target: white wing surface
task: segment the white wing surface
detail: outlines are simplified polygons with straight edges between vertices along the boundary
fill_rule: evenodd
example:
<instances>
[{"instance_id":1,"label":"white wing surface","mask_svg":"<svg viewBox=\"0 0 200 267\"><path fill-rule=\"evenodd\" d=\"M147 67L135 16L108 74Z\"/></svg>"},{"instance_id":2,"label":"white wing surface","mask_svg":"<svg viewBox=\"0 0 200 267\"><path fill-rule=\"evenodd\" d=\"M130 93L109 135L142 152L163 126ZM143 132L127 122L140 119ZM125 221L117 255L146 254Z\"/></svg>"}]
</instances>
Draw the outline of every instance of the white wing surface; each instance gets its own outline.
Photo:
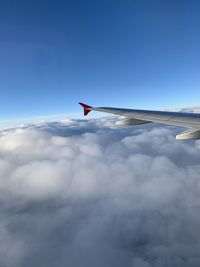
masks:
<instances>
[{"instance_id":1,"label":"white wing surface","mask_svg":"<svg viewBox=\"0 0 200 267\"><path fill-rule=\"evenodd\" d=\"M124 119L117 122L118 125L134 125L153 122L161 123L189 128L190 129L176 136L177 139L188 139L186 140L195 139L200 139L200 114L196 113L184 113L180 112L160 111L147 110L131 109L120 108L104 107L92 107L87 105L83 103L79 103L84 109L84 115L87 115L91 110L108 113L125 117Z\"/></svg>"}]
</instances>

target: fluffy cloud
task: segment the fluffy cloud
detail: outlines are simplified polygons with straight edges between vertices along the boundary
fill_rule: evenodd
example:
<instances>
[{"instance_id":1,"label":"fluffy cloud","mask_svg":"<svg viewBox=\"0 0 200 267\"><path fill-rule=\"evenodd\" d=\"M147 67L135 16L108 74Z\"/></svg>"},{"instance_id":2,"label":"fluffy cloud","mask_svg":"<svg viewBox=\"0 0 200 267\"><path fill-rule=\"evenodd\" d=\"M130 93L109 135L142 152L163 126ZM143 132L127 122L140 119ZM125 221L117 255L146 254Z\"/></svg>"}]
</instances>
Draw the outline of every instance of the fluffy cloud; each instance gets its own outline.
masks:
<instances>
[{"instance_id":1,"label":"fluffy cloud","mask_svg":"<svg viewBox=\"0 0 200 267\"><path fill-rule=\"evenodd\" d=\"M152 125L138 127L115 128L112 119L84 120L67 120L55 123L39 123L0 131L0 138L0 253L0 266L37 266L60 267L64 266L75 267L94 266L98 267L123 266L137 267L200 266L200 141L175 141L175 134L180 130L175 127Z\"/></svg>"}]
</instances>

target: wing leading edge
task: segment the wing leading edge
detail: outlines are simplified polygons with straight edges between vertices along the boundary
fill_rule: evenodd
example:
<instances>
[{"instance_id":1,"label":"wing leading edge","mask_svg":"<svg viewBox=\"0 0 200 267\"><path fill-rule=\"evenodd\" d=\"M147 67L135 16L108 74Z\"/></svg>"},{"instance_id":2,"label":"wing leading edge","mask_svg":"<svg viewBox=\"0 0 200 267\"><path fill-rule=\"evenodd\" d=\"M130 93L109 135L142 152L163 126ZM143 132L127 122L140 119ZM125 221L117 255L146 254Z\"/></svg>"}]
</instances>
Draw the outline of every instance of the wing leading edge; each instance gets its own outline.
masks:
<instances>
[{"instance_id":1,"label":"wing leading edge","mask_svg":"<svg viewBox=\"0 0 200 267\"><path fill-rule=\"evenodd\" d=\"M177 126L189 128L190 129L176 136L176 139L186 140L195 139L200 139L200 114L196 113L184 113L180 112L160 111L149 110L129 109L122 108L102 107L92 107L82 103L78 103L84 108L84 115L87 115L91 110L108 113L125 117L125 119L118 121L117 125L134 125L152 122L160 123Z\"/></svg>"}]
</instances>

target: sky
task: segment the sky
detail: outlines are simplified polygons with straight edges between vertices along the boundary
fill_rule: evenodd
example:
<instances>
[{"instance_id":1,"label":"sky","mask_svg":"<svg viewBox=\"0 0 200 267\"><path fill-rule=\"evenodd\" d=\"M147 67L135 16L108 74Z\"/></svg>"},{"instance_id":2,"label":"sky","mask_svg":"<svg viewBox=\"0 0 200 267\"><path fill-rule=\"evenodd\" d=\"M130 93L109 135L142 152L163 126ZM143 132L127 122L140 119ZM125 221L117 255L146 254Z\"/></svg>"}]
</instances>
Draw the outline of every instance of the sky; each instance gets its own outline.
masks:
<instances>
[{"instance_id":1,"label":"sky","mask_svg":"<svg viewBox=\"0 0 200 267\"><path fill-rule=\"evenodd\" d=\"M137 0L133 1L103 0L43 1L32 1L10 0L1 2L0 17L0 120L8 120L40 116L51 116L59 114L75 114L80 113L80 107L76 104L81 101L97 106L112 106L159 109L199 105L200 91L200 78L199 74L200 66L199 54L200 40L200 1L182 1Z\"/></svg>"},{"instance_id":2,"label":"sky","mask_svg":"<svg viewBox=\"0 0 200 267\"><path fill-rule=\"evenodd\" d=\"M200 1L194 1L107 0L91 1L34 1L7 0L1 1L0 16L0 126L0 164L0 266L9 267L45 267L83 267L88 266L103 267L200 267L200 140L186 141L175 140L176 135L185 130L179 127L155 124L156 123L132 127L116 127L116 116L95 118L93 112L84 120L78 101L97 106L113 106L156 109L170 108L181 111L200 112L200 83L199 67L200 27Z\"/></svg>"}]
</instances>

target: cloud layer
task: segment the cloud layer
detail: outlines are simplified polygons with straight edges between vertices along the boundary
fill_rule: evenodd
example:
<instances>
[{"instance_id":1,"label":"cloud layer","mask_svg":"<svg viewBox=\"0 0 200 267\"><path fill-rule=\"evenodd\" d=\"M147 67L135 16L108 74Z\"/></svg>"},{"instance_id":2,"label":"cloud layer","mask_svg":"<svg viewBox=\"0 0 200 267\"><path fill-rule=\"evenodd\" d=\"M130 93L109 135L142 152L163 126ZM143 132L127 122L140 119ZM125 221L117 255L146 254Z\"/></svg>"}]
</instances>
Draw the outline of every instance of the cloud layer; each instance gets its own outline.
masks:
<instances>
[{"instance_id":1,"label":"cloud layer","mask_svg":"<svg viewBox=\"0 0 200 267\"><path fill-rule=\"evenodd\" d=\"M175 140L175 134L179 131L175 127L152 125L138 127L117 128L113 127L113 121L109 119L99 119L90 121L70 120L54 123L39 123L1 131L0 140L0 266L21 266L76 267L93 266L97 267L124 266L137 267L200 266L200 141L189 141L181 142Z\"/></svg>"}]
</instances>

